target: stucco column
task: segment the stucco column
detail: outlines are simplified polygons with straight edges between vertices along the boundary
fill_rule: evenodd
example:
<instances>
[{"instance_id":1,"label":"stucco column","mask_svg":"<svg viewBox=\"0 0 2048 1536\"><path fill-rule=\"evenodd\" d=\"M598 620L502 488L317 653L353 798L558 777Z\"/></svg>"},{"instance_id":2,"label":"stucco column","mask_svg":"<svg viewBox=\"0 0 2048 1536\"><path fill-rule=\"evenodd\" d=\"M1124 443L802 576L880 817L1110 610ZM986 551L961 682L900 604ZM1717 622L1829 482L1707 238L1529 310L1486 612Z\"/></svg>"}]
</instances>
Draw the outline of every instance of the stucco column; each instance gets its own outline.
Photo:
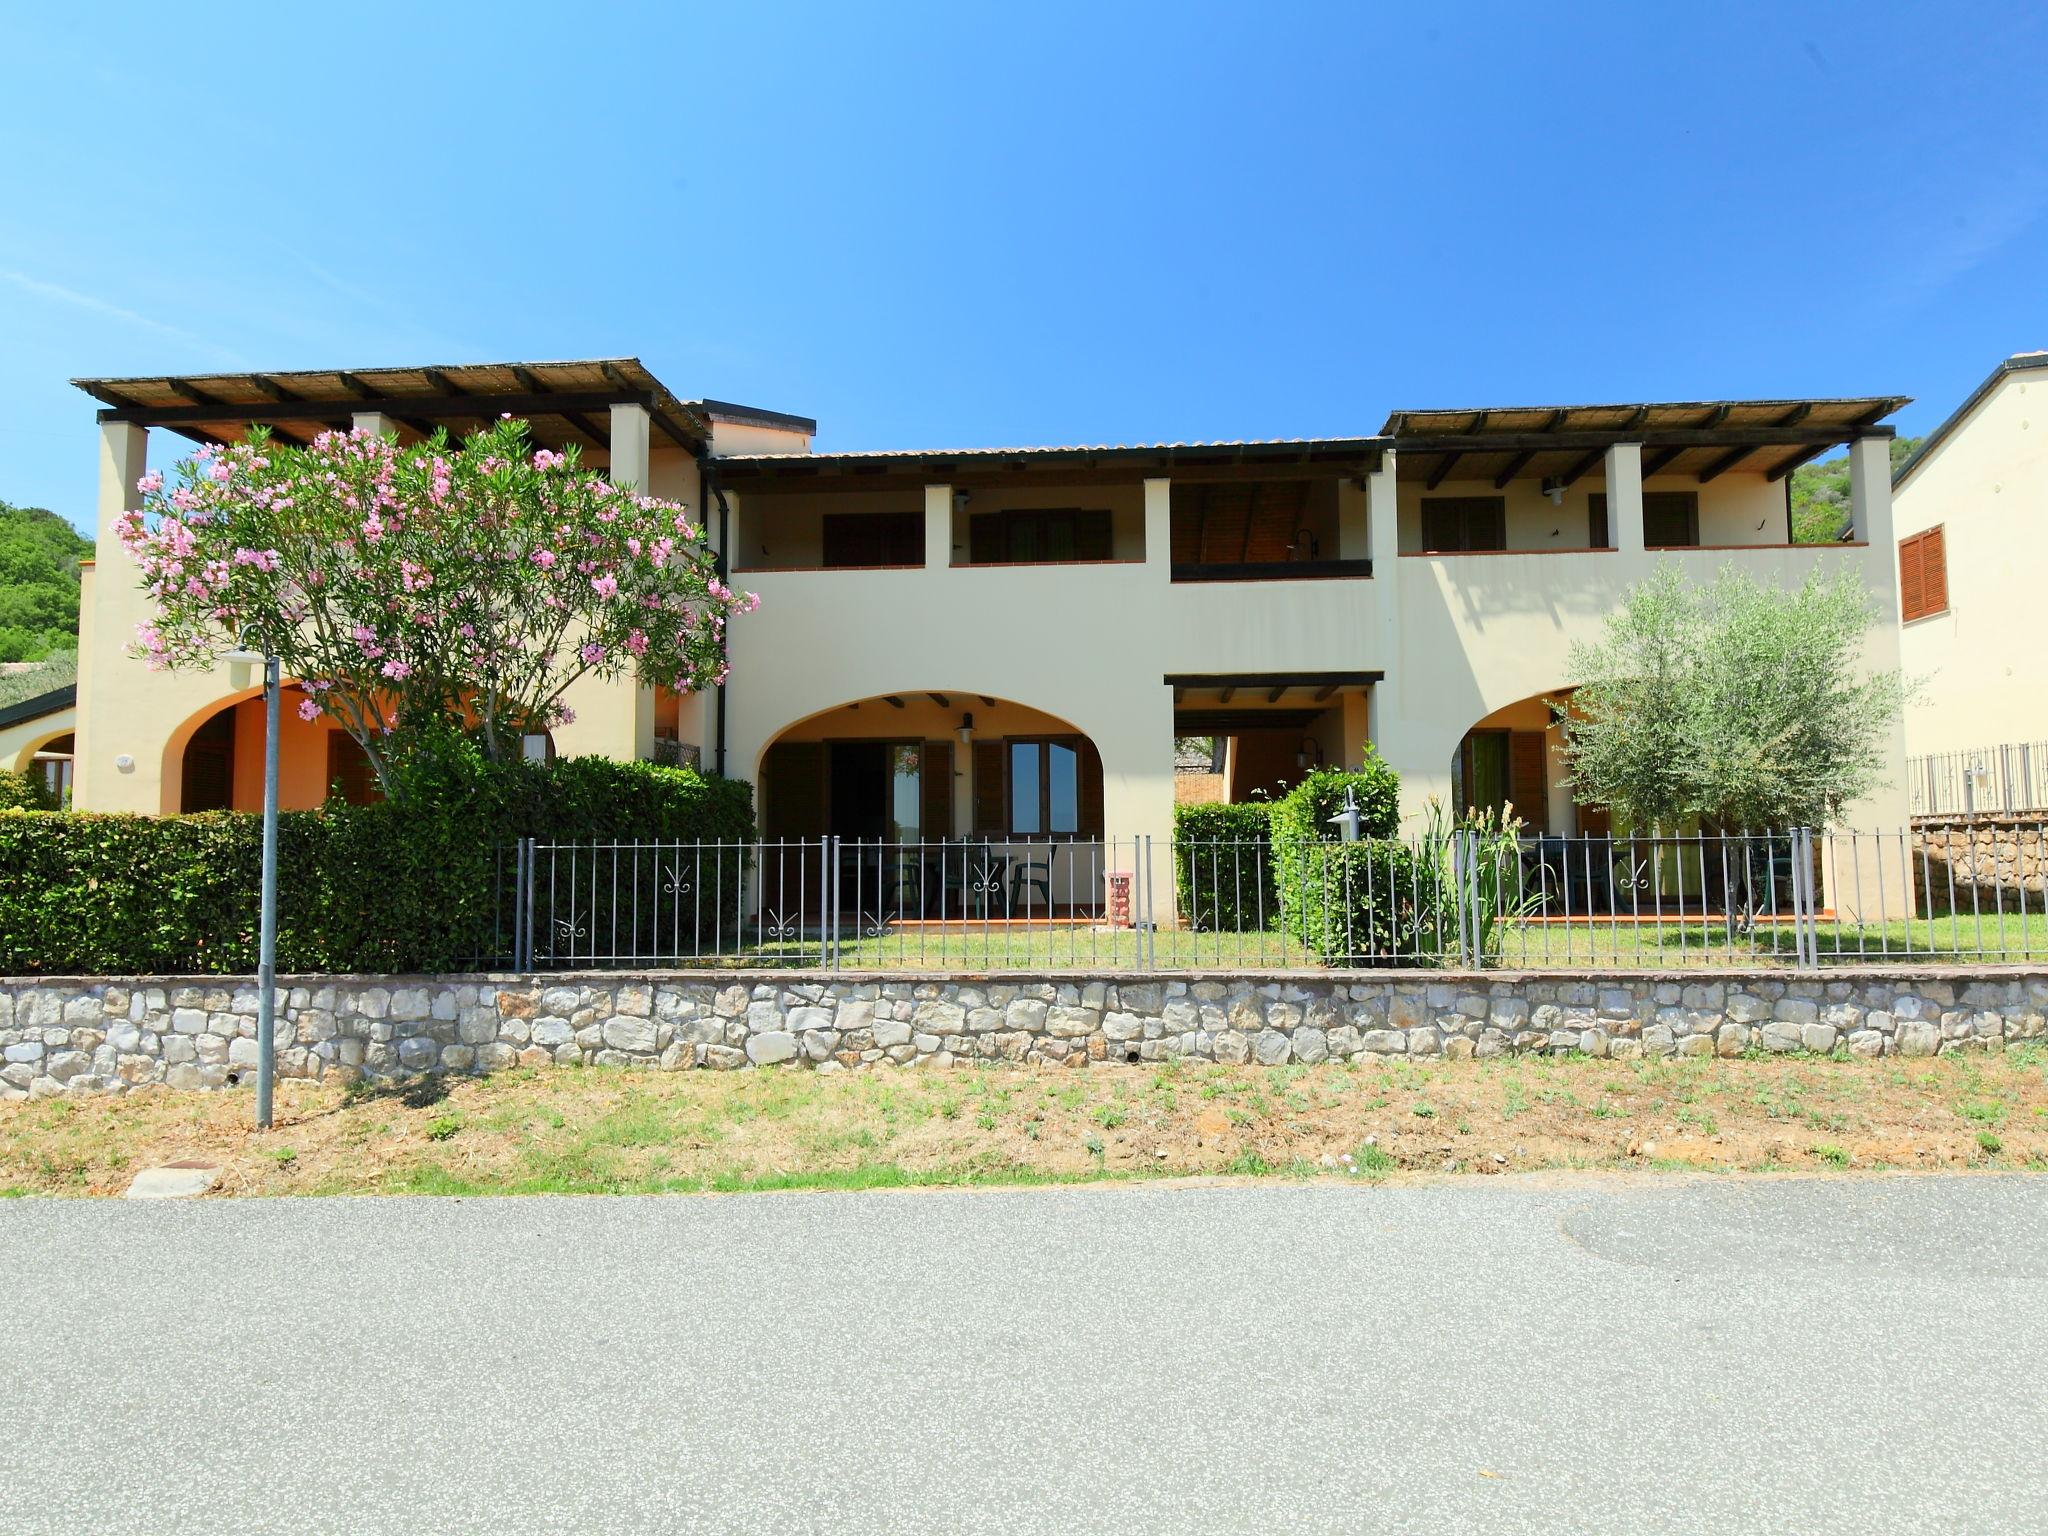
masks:
<instances>
[{"instance_id":1,"label":"stucco column","mask_svg":"<svg viewBox=\"0 0 2048 1536\"><path fill-rule=\"evenodd\" d=\"M1371 663L1385 675L1369 689L1365 702L1367 734L1379 755L1398 768L1413 755L1409 745L1411 730L1404 711L1404 672L1401 649L1401 600L1404 572L1399 558L1397 455L1388 450L1377 468L1366 477L1366 511L1369 534L1369 556L1373 563L1371 585L1377 616L1371 634L1374 647ZM1406 774L1403 780L1403 816L1415 808L1406 803L1414 797Z\"/></svg>"},{"instance_id":2,"label":"stucco column","mask_svg":"<svg viewBox=\"0 0 2048 1536\"><path fill-rule=\"evenodd\" d=\"M82 605L75 736L73 802L75 809L157 809L156 804L135 805L138 781L135 763L125 775L114 761L124 752L117 718L99 719L93 706L109 697L105 680L130 662L123 653L134 638L130 624L95 622L95 611L132 592L136 574L120 542L115 528L122 515L143 505L137 482L146 472L148 433L144 427L124 422L103 422L100 431L95 563L84 595L91 608Z\"/></svg>"},{"instance_id":3,"label":"stucco column","mask_svg":"<svg viewBox=\"0 0 2048 1536\"><path fill-rule=\"evenodd\" d=\"M351 426L358 431L365 431L378 436L397 438L400 432L399 422L384 412L354 412Z\"/></svg>"},{"instance_id":4,"label":"stucco column","mask_svg":"<svg viewBox=\"0 0 2048 1536\"><path fill-rule=\"evenodd\" d=\"M924 490L925 534L925 565L927 569L943 569L951 566L953 538L953 494L951 485L927 485Z\"/></svg>"},{"instance_id":5,"label":"stucco column","mask_svg":"<svg viewBox=\"0 0 2048 1536\"><path fill-rule=\"evenodd\" d=\"M646 406L632 403L611 405L609 443L610 463L607 478L616 484L631 486L642 494L649 494L650 417Z\"/></svg>"},{"instance_id":6,"label":"stucco column","mask_svg":"<svg viewBox=\"0 0 2048 1536\"><path fill-rule=\"evenodd\" d=\"M1889 549L1894 540L1890 456L1891 439L1883 436L1864 436L1856 439L1850 446L1850 487L1852 528L1854 538L1873 547Z\"/></svg>"},{"instance_id":7,"label":"stucco column","mask_svg":"<svg viewBox=\"0 0 2048 1536\"><path fill-rule=\"evenodd\" d=\"M1370 558L1372 554L1368 483L1345 478L1337 483L1337 547L1333 553L1338 559L1353 560Z\"/></svg>"},{"instance_id":8,"label":"stucco column","mask_svg":"<svg viewBox=\"0 0 2048 1536\"><path fill-rule=\"evenodd\" d=\"M1144 545L1144 560L1148 567L1156 567L1161 579L1170 579L1171 551L1171 481L1167 478L1150 478L1143 481Z\"/></svg>"},{"instance_id":9,"label":"stucco column","mask_svg":"<svg viewBox=\"0 0 2048 1536\"><path fill-rule=\"evenodd\" d=\"M1097 748L1102 763L1105 836L1112 841L1110 866L1140 871L1145 838L1150 838L1151 862L1145 866L1133 901L1143 906L1146 891L1150 893L1149 913L1141 909L1137 915L1164 924L1171 923L1174 909L1172 845L1174 803L1172 690L1154 673L1151 687L1136 679L1127 690L1119 690L1108 709L1085 720L1086 732Z\"/></svg>"},{"instance_id":10,"label":"stucco column","mask_svg":"<svg viewBox=\"0 0 2048 1536\"><path fill-rule=\"evenodd\" d=\"M1621 553L1643 553L1645 542L1642 491L1641 446L1635 443L1618 443L1607 449L1604 456L1605 489L1607 500L1610 543Z\"/></svg>"}]
</instances>

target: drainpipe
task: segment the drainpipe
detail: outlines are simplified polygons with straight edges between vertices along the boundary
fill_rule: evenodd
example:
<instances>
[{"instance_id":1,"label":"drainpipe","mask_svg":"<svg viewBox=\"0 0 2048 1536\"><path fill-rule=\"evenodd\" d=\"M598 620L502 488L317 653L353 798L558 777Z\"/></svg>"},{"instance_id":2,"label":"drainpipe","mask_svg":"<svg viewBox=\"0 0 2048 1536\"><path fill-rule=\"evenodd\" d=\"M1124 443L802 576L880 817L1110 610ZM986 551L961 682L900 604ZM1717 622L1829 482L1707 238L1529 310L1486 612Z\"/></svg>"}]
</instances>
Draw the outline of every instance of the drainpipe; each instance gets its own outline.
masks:
<instances>
[{"instance_id":1,"label":"drainpipe","mask_svg":"<svg viewBox=\"0 0 2048 1536\"><path fill-rule=\"evenodd\" d=\"M697 455L701 487L704 495L716 498L719 511L719 531L716 555L717 576L721 582L730 585L729 543L730 539L730 508L725 493L716 484L711 467L711 455L706 451ZM726 776L727 709L726 683L716 685L714 704L714 735L713 771L720 777Z\"/></svg>"}]
</instances>

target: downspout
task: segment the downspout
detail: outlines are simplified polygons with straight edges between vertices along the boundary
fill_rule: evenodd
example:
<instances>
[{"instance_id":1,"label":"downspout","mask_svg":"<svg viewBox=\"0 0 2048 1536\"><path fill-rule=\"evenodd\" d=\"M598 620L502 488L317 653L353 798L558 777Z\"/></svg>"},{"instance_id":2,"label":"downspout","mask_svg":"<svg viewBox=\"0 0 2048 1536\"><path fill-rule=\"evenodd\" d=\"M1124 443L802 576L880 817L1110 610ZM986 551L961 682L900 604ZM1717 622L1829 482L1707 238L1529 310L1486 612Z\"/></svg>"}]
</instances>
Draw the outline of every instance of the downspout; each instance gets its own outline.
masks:
<instances>
[{"instance_id":1,"label":"downspout","mask_svg":"<svg viewBox=\"0 0 2048 1536\"><path fill-rule=\"evenodd\" d=\"M729 503L723 489L716 484L711 467L711 456L707 449L697 456L702 491L706 496L715 497L718 505L719 527L716 554L717 576L721 583L730 586L730 562L729 558L730 518ZM727 682L715 686L713 772L723 778L726 772L727 708Z\"/></svg>"}]
</instances>

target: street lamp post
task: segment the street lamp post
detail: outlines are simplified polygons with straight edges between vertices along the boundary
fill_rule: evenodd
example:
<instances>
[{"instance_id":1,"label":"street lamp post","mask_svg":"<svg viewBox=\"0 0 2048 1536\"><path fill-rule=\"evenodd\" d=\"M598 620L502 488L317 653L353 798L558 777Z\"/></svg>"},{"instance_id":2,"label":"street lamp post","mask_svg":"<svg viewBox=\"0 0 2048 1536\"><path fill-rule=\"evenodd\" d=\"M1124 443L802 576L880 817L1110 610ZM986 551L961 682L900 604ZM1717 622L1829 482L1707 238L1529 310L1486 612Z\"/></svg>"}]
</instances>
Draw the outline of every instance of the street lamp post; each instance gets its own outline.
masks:
<instances>
[{"instance_id":1,"label":"street lamp post","mask_svg":"<svg viewBox=\"0 0 2048 1536\"><path fill-rule=\"evenodd\" d=\"M277 835L279 790L280 660L263 645L254 628L244 632L239 649L228 654L231 661L263 664L265 710L265 752L258 980L258 1043L256 1125L268 1129L273 1121L275 1057L275 958L277 886Z\"/></svg>"}]
</instances>

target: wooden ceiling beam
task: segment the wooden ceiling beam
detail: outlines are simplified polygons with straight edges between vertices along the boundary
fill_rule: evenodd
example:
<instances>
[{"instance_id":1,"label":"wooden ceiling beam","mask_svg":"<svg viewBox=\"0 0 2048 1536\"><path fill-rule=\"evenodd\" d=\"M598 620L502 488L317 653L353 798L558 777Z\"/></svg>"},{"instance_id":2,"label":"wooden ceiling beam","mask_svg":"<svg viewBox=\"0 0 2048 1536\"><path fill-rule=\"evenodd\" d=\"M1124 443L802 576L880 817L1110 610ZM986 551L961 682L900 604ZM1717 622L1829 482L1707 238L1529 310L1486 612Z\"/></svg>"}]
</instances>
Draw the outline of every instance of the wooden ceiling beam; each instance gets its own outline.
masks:
<instances>
[{"instance_id":1,"label":"wooden ceiling beam","mask_svg":"<svg viewBox=\"0 0 2048 1536\"><path fill-rule=\"evenodd\" d=\"M1607 449L1603 445L1588 452L1572 466L1561 479L1561 486L1567 489L1603 460Z\"/></svg>"},{"instance_id":2,"label":"wooden ceiling beam","mask_svg":"<svg viewBox=\"0 0 2048 1536\"><path fill-rule=\"evenodd\" d=\"M951 706L949 697L945 694L934 692L928 692L926 696L943 709L949 709Z\"/></svg>"},{"instance_id":3,"label":"wooden ceiling beam","mask_svg":"<svg viewBox=\"0 0 2048 1536\"><path fill-rule=\"evenodd\" d=\"M1697 477L1699 483L1705 484L1734 467L1757 450L1753 446L1742 445L1734 448L1713 460L1701 469Z\"/></svg>"},{"instance_id":4,"label":"wooden ceiling beam","mask_svg":"<svg viewBox=\"0 0 2048 1536\"><path fill-rule=\"evenodd\" d=\"M1641 470L1642 476L1646 479L1661 471L1686 450L1681 447L1674 446L1659 449L1644 461Z\"/></svg>"},{"instance_id":5,"label":"wooden ceiling beam","mask_svg":"<svg viewBox=\"0 0 2048 1536\"><path fill-rule=\"evenodd\" d=\"M1462 451L1454 450L1443 455L1426 480L1424 488L1433 492L1440 485L1462 456Z\"/></svg>"}]
</instances>

